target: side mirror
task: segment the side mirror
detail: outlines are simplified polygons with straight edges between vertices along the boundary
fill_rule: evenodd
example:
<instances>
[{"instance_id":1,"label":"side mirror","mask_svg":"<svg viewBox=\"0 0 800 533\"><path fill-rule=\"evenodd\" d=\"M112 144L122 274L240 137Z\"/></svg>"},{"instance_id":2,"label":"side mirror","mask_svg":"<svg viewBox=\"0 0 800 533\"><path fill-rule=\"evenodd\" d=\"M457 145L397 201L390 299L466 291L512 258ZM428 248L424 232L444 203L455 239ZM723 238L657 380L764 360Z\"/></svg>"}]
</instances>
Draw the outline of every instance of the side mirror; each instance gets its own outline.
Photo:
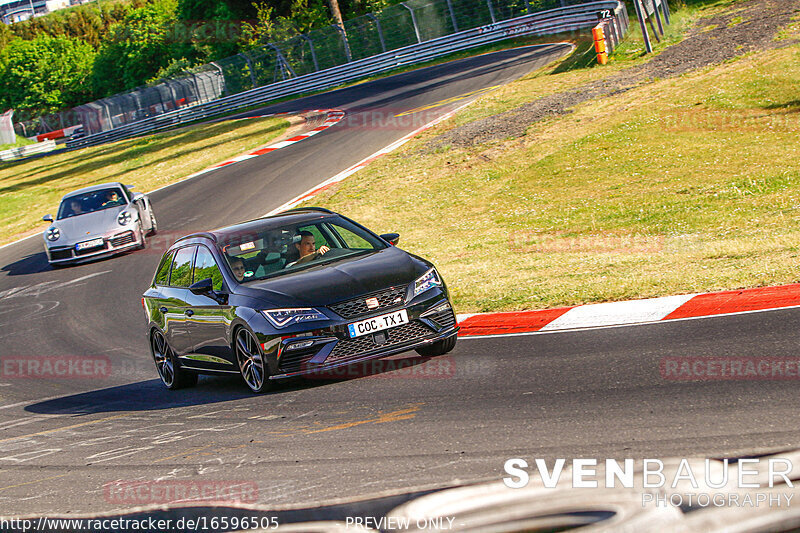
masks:
<instances>
[{"instance_id":1,"label":"side mirror","mask_svg":"<svg viewBox=\"0 0 800 533\"><path fill-rule=\"evenodd\" d=\"M135 187L135 185L126 185L126 186L130 191L130 189L134 189Z\"/></svg>"},{"instance_id":2,"label":"side mirror","mask_svg":"<svg viewBox=\"0 0 800 533\"><path fill-rule=\"evenodd\" d=\"M381 238L388 242L392 245L395 246L398 244L400 236L398 233L386 233L388 234L384 234L380 235Z\"/></svg>"},{"instance_id":3,"label":"side mirror","mask_svg":"<svg viewBox=\"0 0 800 533\"><path fill-rule=\"evenodd\" d=\"M198 295L207 294L211 294L213 287L211 278L206 278L195 283L189 286L190 291L194 294Z\"/></svg>"},{"instance_id":4,"label":"side mirror","mask_svg":"<svg viewBox=\"0 0 800 533\"><path fill-rule=\"evenodd\" d=\"M53 218L51 214L47 214L42 217L43 222L44 221L49 222L53 222Z\"/></svg>"}]
</instances>

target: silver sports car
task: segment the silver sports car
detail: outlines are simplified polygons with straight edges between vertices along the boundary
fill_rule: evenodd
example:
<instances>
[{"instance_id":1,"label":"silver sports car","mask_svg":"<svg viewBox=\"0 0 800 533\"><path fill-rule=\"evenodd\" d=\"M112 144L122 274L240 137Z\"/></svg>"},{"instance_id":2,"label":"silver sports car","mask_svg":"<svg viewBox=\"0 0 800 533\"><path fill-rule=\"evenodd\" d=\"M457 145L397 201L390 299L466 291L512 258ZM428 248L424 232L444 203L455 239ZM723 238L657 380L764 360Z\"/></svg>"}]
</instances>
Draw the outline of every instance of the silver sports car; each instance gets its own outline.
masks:
<instances>
[{"instance_id":1,"label":"silver sports car","mask_svg":"<svg viewBox=\"0 0 800 533\"><path fill-rule=\"evenodd\" d=\"M45 250L51 265L74 263L135 248L144 248L146 235L156 234L157 225L148 196L141 193L131 193L129 189L134 188L117 182L101 184L77 190L62 197L55 221L50 213L42 218L52 224L43 234Z\"/></svg>"}]
</instances>

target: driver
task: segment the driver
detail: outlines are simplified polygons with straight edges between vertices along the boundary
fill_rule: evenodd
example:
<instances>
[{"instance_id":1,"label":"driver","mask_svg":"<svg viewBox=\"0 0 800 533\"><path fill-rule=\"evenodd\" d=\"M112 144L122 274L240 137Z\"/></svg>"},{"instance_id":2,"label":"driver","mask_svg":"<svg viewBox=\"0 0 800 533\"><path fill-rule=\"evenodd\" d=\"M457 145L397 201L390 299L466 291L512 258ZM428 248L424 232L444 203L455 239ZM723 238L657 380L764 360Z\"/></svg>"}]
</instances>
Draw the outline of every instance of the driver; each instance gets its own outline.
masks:
<instances>
[{"instance_id":1,"label":"driver","mask_svg":"<svg viewBox=\"0 0 800 533\"><path fill-rule=\"evenodd\" d=\"M119 196L117 192L116 191L112 191L106 194L106 200L102 205L102 207L111 206L113 206L117 204L119 200Z\"/></svg>"},{"instance_id":2,"label":"driver","mask_svg":"<svg viewBox=\"0 0 800 533\"><path fill-rule=\"evenodd\" d=\"M83 214L83 209L82 211L81 203L77 200L71 200L69 206L70 204L70 208L72 215L78 215Z\"/></svg>"},{"instance_id":3,"label":"driver","mask_svg":"<svg viewBox=\"0 0 800 533\"><path fill-rule=\"evenodd\" d=\"M300 241L294 244L298 251L300 258L295 262L285 265L288 267L298 264L302 264L311 260L318 255L322 255L330 251L329 247L323 245L317 251L315 243L315 236L309 231L305 230L301 231L297 234L301 237Z\"/></svg>"}]
</instances>

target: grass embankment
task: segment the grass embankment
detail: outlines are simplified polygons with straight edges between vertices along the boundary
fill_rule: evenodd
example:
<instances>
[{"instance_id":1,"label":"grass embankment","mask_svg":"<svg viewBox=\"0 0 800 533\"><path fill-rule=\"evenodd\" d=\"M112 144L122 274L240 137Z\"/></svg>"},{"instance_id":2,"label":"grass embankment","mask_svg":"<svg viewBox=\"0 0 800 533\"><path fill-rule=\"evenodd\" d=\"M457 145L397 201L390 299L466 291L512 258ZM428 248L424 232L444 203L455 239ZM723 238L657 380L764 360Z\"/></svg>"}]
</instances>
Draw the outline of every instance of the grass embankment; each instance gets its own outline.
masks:
<instances>
[{"instance_id":1,"label":"grass embankment","mask_svg":"<svg viewBox=\"0 0 800 533\"><path fill-rule=\"evenodd\" d=\"M551 67L489 94L448 123L441 125L311 201L354 217L379 232L399 231L403 248L434 260L447 281L459 312L528 309L797 282L800 244L800 104L796 89L800 80L800 46L749 54L734 61L671 79L657 80L620 94L580 104L568 115L553 117L532 125L524 138L470 148L445 148L432 153L425 150L425 142L461 123L510 109L533 98L575 87L639 61L635 33L608 68ZM689 21L721 5L674 12L673 19Z\"/></svg>"},{"instance_id":2,"label":"grass embankment","mask_svg":"<svg viewBox=\"0 0 800 533\"><path fill-rule=\"evenodd\" d=\"M46 213L55 213L60 197L74 189L109 181L120 181L137 186L137 190L144 192L182 179L213 164L262 145L282 134L289 126L289 121L284 118L266 118L215 123L93 147L31 160L0 164L0 245L44 226L40 218Z\"/></svg>"},{"instance_id":3,"label":"grass embankment","mask_svg":"<svg viewBox=\"0 0 800 533\"><path fill-rule=\"evenodd\" d=\"M12 143L0 144L0 151L2 151L27 145L34 144L35 141L28 140L26 137L16 136L16 142Z\"/></svg>"}]
</instances>

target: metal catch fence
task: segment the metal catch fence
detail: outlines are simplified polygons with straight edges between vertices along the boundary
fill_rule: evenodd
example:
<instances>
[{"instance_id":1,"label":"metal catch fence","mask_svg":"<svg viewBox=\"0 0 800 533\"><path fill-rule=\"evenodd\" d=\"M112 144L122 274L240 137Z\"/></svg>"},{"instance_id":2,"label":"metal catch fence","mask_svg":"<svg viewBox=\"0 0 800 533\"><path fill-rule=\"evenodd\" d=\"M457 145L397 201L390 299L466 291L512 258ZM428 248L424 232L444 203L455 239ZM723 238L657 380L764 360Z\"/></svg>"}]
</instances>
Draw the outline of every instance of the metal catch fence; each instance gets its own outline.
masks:
<instances>
[{"instance_id":1,"label":"metal catch fence","mask_svg":"<svg viewBox=\"0 0 800 533\"><path fill-rule=\"evenodd\" d=\"M27 137L35 134L37 129L52 130L83 123L84 138L69 141L69 147L106 142L161 129L294 94L323 89L401 66L429 60L450 53L501 40L516 35L539 35L587 28L597 23L600 10L611 10L623 34L627 27L627 13L623 4L616 0L582 3L571 0L409 0L346 22L342 27L331 25L276 43L271 43L186 72L151 87L142 88L86 104L53 116L43 117L22 126Z\"/></svg>"}]
</instances>

